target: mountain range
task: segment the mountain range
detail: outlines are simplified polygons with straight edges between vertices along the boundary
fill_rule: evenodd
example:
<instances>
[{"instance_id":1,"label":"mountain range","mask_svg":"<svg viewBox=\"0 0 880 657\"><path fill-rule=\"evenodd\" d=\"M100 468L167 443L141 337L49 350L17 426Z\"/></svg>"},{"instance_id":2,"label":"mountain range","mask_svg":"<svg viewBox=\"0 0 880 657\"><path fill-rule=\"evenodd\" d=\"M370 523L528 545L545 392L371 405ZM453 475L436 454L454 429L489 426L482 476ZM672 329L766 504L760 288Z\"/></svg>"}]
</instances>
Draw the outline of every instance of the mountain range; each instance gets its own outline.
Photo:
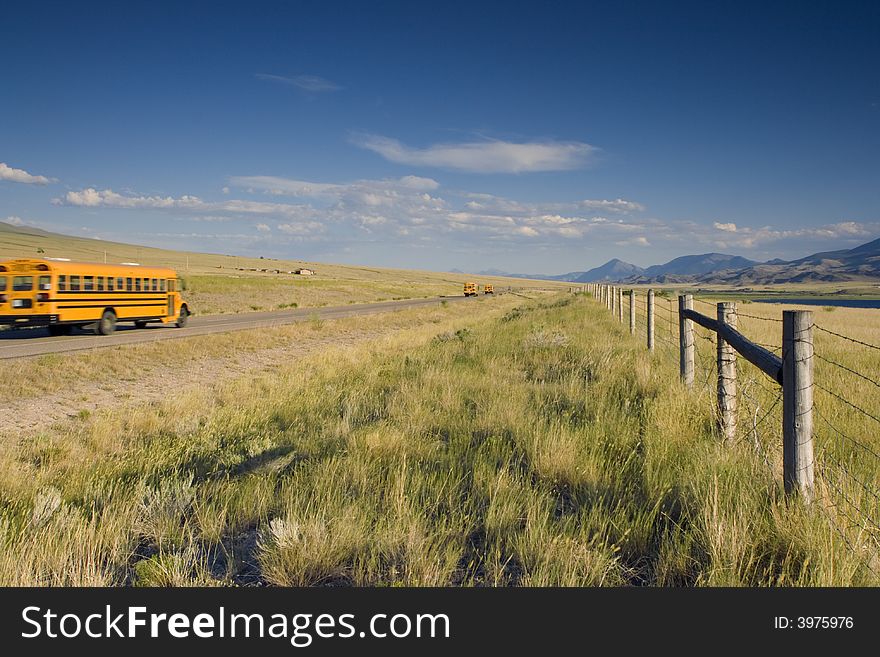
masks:
<instances>
[{"instance_id":1,"label":"mountain range","mask_svg":"<svg viewBox=\"0 0 880 657\"><path fill-rule=\"evenodd\" d=\"M696 283L744 285L826 281L844 281L856 279L880 279L880 238L851 249L821 252L791 261L776 259L761 263L740 256L717 253L681 256L666 263L643 268L615 258L598 267L585 271L554 275L530 274L510 274L494 269L476 272L480 275L507 276L520 278L584 282L655 283Z\"/></svg>"}]
</instances>

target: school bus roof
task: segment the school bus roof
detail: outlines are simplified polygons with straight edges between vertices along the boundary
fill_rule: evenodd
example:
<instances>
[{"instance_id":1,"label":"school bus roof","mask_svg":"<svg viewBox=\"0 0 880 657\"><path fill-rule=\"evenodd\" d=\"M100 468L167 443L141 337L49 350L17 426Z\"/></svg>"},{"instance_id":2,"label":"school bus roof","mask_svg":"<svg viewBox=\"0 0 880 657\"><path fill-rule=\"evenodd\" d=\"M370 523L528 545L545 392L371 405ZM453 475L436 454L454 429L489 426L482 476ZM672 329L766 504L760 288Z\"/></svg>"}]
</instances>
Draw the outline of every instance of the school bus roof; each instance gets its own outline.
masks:
<instances>
[{"instance_id":1,"label":"school bus roof","mask_svg":"<svg viewBox=\"0 0 880 657\"><path fill-rule=\"evenodd\" d=\"M4 267L7 272L42 270L60 274L135 277L177 278L177 272L171 268L146 266L131 264L113 264L78 262L49 259L13 259L0 262L0 272Z\"/></svg>"}]
</instances>

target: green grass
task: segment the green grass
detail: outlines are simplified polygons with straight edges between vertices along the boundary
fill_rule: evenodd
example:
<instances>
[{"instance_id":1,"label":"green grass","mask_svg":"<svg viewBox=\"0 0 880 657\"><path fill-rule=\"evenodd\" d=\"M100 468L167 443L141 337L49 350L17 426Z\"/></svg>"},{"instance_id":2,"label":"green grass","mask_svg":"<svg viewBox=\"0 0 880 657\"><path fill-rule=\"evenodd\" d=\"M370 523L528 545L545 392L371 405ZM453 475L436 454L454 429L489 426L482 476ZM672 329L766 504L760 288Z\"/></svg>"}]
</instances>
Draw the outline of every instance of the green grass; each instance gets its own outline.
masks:
<instances>
[{"instance_id":1,"label":"green grass","mask_svg":"<svg viewBox=\"0 0 880 657\"><path fill-rule=\"evenodd\" d=\"M0 460L0 583L9 584L200 585L204 584L497 586L690 585L879 585L860 554L854 554L816 511L783 497L779 477L747 440L724 446L715 437L711 407L700 389L689 390L677 383L677 363L668 349L650 354L588 296L562 296L541 301L500 300L479 317L451 318L358 348L332 350L256 379L244 378L215 393L192 391L138 411L97 413L72 427L4 447Z\"/></svg>"}]
</instances>

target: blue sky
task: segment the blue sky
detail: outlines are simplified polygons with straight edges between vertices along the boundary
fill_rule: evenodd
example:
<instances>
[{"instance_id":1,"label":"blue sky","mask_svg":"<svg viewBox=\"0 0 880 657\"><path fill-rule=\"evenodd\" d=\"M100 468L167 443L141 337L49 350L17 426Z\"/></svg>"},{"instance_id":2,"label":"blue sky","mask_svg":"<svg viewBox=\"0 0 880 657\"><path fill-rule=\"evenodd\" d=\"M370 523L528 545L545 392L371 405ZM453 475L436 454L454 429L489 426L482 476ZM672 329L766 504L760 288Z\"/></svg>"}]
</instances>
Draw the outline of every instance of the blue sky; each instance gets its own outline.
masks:
<instances>
[{"instance_id":1,"label":"blue sky","mask_svg":"<svg viewBox=\"0 0 880 657\"><path fill-rule=\"evenodd\" d=\"M585 269L615 257L646 266L688 253L722 251L764 260L856 245L880 236L880 12L877 3L439 3L49 3L6 3L0 31L0 220L99 238L197 250L403 267L555 273Z\"/></svg>"}]
</instances>

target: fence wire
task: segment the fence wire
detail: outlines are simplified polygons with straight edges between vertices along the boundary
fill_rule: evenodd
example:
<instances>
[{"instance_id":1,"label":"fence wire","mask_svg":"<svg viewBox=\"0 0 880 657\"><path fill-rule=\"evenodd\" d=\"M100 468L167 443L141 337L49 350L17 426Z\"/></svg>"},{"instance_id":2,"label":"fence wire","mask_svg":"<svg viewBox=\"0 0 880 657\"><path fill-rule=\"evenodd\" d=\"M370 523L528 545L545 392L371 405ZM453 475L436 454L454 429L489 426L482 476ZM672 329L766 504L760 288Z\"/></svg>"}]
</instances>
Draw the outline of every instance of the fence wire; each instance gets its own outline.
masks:
<instances>
[{"instance_id":1,"label":"fence wire","mask_svg":"<svg viewBox=\"0 0 880 657\"><path fill-rule=\"evenodd\" d=\"M816 500L813 506L826 518L835 535L839 536L843 545L880 583L880 574L873 564L880 564L880 447L875 446L876 424L880 424L880 413L832 386L838 382L851 392L859 383L866 390L880 389L880 377L860 371L857 365L847 364L838 357L823 353L813 344L812 356L837 376L839 380L813 381L814 403L812 411L818 420L814 423ZM736 398L737 412L740 417L738 440L747 442L766 466L771 469L779 468L781 458L783 389L774 379L742 358L738 358L739 367ZM695 341L695 392L716 402L718 394L717 337L714 332L692 322ZM654 295L654 344L678 348L678 310L671 299ZM817 323L808 328L872 351L880 351L880 346L827 328ZM646 295L635 297L636 335L644 339L647 332L648 312ZM737 319L754 320L772 325L784 323L782 319L737 312ZM694 297L694 302L712 311L703 313L713 320L717 317L717 304ZM781 356L784 348L778 344L754 341L753 343ZM848 430L842 429L829 414L832 409L847 421ZM709 405L716 425L719 419L717 402ZM857 354L852 363L866 363L868 358ZM628 320L628 306L624 311L624 325Z\"/></svg>"}]
</instances>

